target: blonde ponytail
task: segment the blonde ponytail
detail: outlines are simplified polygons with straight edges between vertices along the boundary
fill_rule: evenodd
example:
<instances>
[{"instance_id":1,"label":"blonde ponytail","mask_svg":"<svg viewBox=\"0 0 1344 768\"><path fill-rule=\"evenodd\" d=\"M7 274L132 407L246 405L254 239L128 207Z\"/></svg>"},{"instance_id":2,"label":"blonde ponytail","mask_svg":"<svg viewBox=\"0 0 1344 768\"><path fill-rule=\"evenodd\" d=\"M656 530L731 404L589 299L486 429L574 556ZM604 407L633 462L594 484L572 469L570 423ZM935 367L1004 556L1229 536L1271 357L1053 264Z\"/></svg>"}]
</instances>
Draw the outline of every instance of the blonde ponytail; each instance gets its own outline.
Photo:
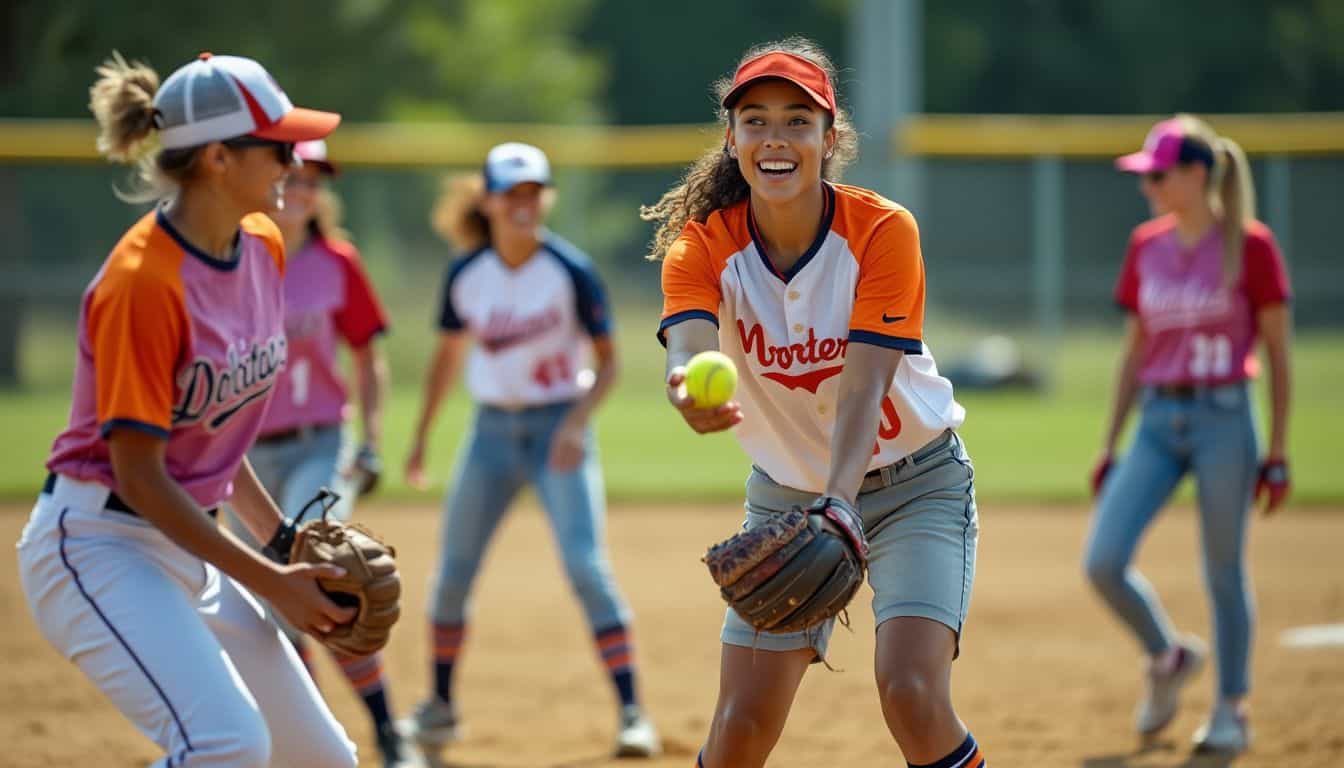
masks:
<instances>
[{"instance_id":1,"label":"blonde ponytail","mask_svg":"<svg viewBox=\"0 0 1344 768\"><path fill-rule=\"evenodd\" d=\"M116 50L95 71L99 77L90 88L89 107L99 126L97 149L111 161L134 165L136 169L130 190L114 189L115 194L124 201L132 203L150 202L171 196L192 174L199 146L162 151L153 139L157 131L157 112L153 103L160 84L159 76L151 67L140 61L128 62Z\"/></svg>"},{"instance_id":2,"label":"blonde ponytail","mask_svg":"<svg viewBox=\"0 0 1344 768\"><path fill-rule=\"evenodd\" d=\"M489 222L479 208L485 196L485 185L483 176L479 173L450 177L443 182L441 194L434 204L431 215L432 226L439 235L461 252L469 252L489 245L491 238Z\"/></svg>"},{"instance_id":3,"label":"blonde ponytail","mask_svg":"<svg viewBox=\"0 0 1344 768\"><path fill-rule=\"evenodd\" d=\"M1256 205L1254 187L1249 164L1242 148L1232 139L1220 137L1215 147L1223 168L1217 187L1218 201L1222 216L1222 231L1224 243L1223 276L1226 285L1233 285L1239 279L1243 260L1246 224L1256 218Z\"/></svg>"},{"instance_id":4,"label":"blonde ponytail","mask_svg":"<svg viewBox=\"0 0 1344 768\"><path fill-rule=\"evenodd\" d=\"M95 71L100 78L89 89L89 107L100 126L96 145L100 153L116 162L133 163L139 160L145 149L145 142L155 130L155 111L153 100L160 83L159 77L153 69L139 61L129 63L115 50Z\"/></svg>"}]
</instances>

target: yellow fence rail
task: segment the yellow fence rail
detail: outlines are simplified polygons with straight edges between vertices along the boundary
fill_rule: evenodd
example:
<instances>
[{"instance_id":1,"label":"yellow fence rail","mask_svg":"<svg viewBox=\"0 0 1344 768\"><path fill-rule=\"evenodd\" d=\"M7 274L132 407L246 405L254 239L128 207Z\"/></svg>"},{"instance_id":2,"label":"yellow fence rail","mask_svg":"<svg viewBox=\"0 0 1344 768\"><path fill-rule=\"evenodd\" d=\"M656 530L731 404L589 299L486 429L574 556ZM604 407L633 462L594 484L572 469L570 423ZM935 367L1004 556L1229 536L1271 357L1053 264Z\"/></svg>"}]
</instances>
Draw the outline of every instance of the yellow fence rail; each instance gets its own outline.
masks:
<instances>
[{"instance_id":1,"label":"yellow fence rail","mask_svg":"<svg viewBox=\"0 0 1344 768\"><path fill-rule=\"evenodd\" d=\"M712 124L653 126L561 126L526 124L407 124L371 123L343 125L331 139L331 151L344 165L388 167L438 166L475 166L491 145L506 140L524 141L543 147L557 166L605 168L664 168L684 165L721 141L720 128ZM891 131L892 148L901 155L931 157L1108 157L1135 150L1158 116L923 115L909 119ZM1219 115L1209 117L1216 130L1239 141L1249 153L1267 155L1344 154L1344 112L1270 115ZM0 119L0 162L98 162L93 120Z\"/></svg>"},{"instance_id":2,"label":"yellow fence rail","mask_svg":"<svg viewBox=\"0 0 1344 768\"><path fill-rule=\"evenodd\" d=\"M1035 116L1013 115L924 115L908 122L892 134L896 149L905 154L919 156L1028 157L1033 156L1108 157L1138 150L1149 128L1164 116ZM1218 133L1235 139L1250 154L1344 154L1344 112L1270 115L1213 115L1206 118Z\"/></svg>"}]
</instances>

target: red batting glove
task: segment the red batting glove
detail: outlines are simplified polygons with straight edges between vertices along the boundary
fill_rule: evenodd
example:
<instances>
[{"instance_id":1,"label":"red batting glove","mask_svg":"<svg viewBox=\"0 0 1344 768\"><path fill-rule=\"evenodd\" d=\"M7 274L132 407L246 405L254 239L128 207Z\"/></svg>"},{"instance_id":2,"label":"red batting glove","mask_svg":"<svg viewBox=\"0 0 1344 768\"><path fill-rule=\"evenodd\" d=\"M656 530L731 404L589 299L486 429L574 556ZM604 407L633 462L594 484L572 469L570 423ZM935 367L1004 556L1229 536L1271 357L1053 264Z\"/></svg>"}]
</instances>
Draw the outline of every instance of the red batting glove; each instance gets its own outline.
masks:
<instances>
[{"instance_id":1,"label":"red batting glove","mask_svg":"<svg viewBox=\"0 0 1344 768\"><path fill-rule=\"evenodd\" d=\"M1091 474L1091 483L1092 495L1094 499L1099 495L1105 480L1113 467L1113 457L1108 451L1101 458L1094 467Z\"/></svg>"},{"instance_id":2,"label":"red batting glove","mask_svg":"<svg viewBox=\"0 0 1344 768\"><path fill-rule=\"evenodd\" d=\"M1273 514L1288 495L1290 488L1290 479L1286 459L1267 459L1260 467L1254 498L1258 501L1263 494L1267 497L1267 503L1265 507L1265 514Z\"/></svg>"}]
</instances>

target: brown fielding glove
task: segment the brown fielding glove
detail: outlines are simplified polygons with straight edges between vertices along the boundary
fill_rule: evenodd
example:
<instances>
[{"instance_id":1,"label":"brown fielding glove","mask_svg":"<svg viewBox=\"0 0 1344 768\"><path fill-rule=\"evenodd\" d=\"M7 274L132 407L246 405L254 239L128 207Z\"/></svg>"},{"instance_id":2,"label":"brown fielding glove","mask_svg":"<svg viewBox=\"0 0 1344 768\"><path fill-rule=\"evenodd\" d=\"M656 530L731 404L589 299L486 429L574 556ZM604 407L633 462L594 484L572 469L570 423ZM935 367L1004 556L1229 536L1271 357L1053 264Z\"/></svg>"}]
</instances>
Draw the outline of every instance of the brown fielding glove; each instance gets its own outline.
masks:
<instances>
[{"instance_id":1,"label":"brown fielding glove","mask_svg":"<svg viewBox=\"0 0 1344 768\"><path fill-rule=\"evenodd\" d=\"M318 580L320 586L337 605L358 608L353 622L338 626L319 639L332 650L351 656L366 656L383 649L400 614L401 582L395 559L395 550L363 525L348 525L328 518L324 507L322 518L302 523L296 531L289 560L295 563L329 563L343 568L347 574L342 578ZM323 493L335 495L323 488Z\"/></svg>"},{"instance_id":2,"label":"brown fielding glove","mask_svg":"<svg viewBox=\"0 0 1344 768\"><path fill-rule=\"evenodd\" d=\"M748 623L758 630L777 633L802 631L842 613L865 578L868 551L859 515L850 505L836 498L822 497L806 509L798 507L756 528L741 532L709 549L703 559L726 602Z\"/></svg>"}]
</instances>

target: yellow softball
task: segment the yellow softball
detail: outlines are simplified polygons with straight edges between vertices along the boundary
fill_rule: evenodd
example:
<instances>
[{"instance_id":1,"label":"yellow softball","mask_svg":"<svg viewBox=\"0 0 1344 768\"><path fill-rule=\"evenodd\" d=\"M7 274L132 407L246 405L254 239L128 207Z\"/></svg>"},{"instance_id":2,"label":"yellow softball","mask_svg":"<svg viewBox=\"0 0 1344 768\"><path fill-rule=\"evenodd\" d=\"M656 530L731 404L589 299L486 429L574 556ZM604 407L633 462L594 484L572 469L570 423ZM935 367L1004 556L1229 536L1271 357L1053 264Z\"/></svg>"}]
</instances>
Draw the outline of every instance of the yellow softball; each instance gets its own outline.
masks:
<instances>
[{"instance_id":1,"label":"yellow softball","mask_svg":"<svg viewBox=\"0 0 1344 768\"><path fill-rule=\"evenodd\" d=\"M730 358L718 351L704 351L691 358L686 367L685 386L688 394L698 408L715 408L728 402L734 395L738 381L737 369Z\"/></svg>"}]
</instances>

